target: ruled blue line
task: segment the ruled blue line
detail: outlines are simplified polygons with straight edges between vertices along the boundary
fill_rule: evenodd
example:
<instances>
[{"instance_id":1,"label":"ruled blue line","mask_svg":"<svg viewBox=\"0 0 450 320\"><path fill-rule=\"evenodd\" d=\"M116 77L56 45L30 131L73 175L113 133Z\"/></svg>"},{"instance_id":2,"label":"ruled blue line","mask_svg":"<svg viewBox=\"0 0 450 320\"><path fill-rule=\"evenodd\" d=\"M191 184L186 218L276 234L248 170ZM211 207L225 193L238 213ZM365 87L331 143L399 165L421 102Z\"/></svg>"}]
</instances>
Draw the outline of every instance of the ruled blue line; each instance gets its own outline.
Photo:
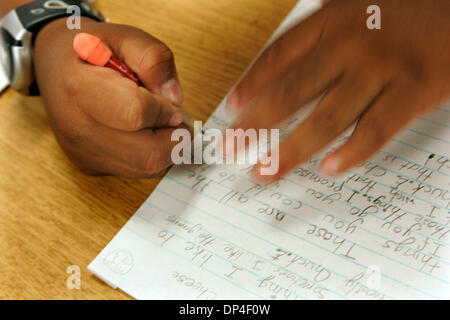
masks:
<instances>
[{"instance_id":1,"label":"ruled blue line","mask_svg":"<svg viewBox=\"0 0 450 320\"><path fill-rule=\"evenodd\" d=\"M401 173L394 170L389 169L378 164L367 160L366 162L377 166L383 169L392 173L397 174L420 183L425 186L429 186L448 192L449 190L438 187L413 178ZM397 189L393 189L400 193L404 194L438 208L443 209L445 212L447 209L441 205L433 202L430 202L410 193ZM371 180L375 182L379 185L386 187L388 190L393 188L392 187L372 178L351 170L347 170L347 172L352 173ZM402 208L402 210L416 216L423 217L419 214ZM347 186L345 184L342 186L349 190L353 191L360 192L360 191ZM445 228L448 228L448 226L441 223L434 221L439 225ZM332 182L337 183L337 181L330 178L326 179ZM383 203L388 205L391 204L381 200L379 201ZM320 161L325 158L316 157L316 159ZM305 169L313 173L312 169ZM296 167L301 169L303 167ZM290 175L296 175L291 173ZM443 199L442 199L444 201L448 201Z\"/></svg>"},{"instance_id":2,"label":"ruled blue line","mask_svg":"<svg viewBox=\"0 0 450 320\"><path fill-rule=\"evenodd\" d=\"M222 222L231 226L247 234L264 242L269 244L275 248L279 248L287 252L293 253L299 257L304 257L293 250L286 249L279 245L257 235L252 233L247 230L227 221L220 218L206 210L197 207L188 202L182 200L174 197L159 188L154 190L163 194L172 199L190 207L204 214ZM346 281L351 279L329 268L324 268L324 269L340 277ZM279 228L278 228L271 224L264 221L260 221L269 225L274 228L292 235L288 232ZM393 300L396 299L380 291L373 290ZM317 265L323 265L310 259L304 259ZM240 210L230 206L223 204L224 205L235 210L248 215ZM369 289L367 286L357 281L354 281L363 287ZM202 195L204 196L217 202L217 200L210 196ZM332 252L325 248L322 248L325 250L332 253ZM427 296L429 294L423 293ZM287 269L291 272L293 271ZM196 192L190 189L189 190ZM261 220L256 218L254 219ZM183 185L183 187L187 187ZM173 182L177 183L176 181ZM253 216L250 217L254 218Z\"/></svg>"},{"instance_id":3,"label":"ruled blue line","mask_svg":"<svg viewBox=\"0 0 450 320\"><path fill-rule=\"evenodd\" d=\"M227 204L221 203L216 199L212 197L202 194L195 190L193 190L184 184L171 177L169 175L165 177L172 181L173 181L177 184L182 186L185 188L193 191L216 201L218 203L238 211L250 217L259 221L296 238L302 240L330 253L340 258L362 267L367 271L367 266L356 262L352 260L336 254L329 250L319 245L304 238L291 233L268 222L260 219L241 210ZM422 293L423 294L436 299L442 299L431 294L414 287L403 282L399 280L388 276L380 272L381 275L385 277L401 284L409 288ZM155 191L162 192L158 187ZM175 200L177 200L176 198L169 196Z\"/></svg>"},{"instance_id":4,"label":"ruled blue line","mask_svg":"<svg viewBox=\"0 0 450 320\"><path fill-rule=\"evenodd\" d=\"M164 250L169 252L174 255L190 263L190 264L195 266L212 274L217 277L227 281L239 288L254 296L255 296L263 300L267 300L267 299L242 287L239 285L224 278L223 276L219 275L212 271L208 269L198 265L194 264L190 260L183 256L173 251L166 248L164 248ZM145 237L145 236L125 225L126 229L132 233L140 237L149 242L155 246L161 249L161 245L157 244L151 240Z\"/></svg>"},{"instance_id":5,"label":"ruled blue line","mask_svg":"<svg viewBox=\"0 0 450 320\"><path fill-rule=\"evenodd\" d=\"M319 284L313 280L307 278L295 272L273 262L265 258L260 256L255 253L232 242L228 239L223 238L214 233L213 233L202 227L202 230L206 231L214 237L232 245L244 251L249 253L253 256L258 258L258 260L264 260L272 265L287 271L291 273L296 275L302 279L314 283L316 286L327 289L330 292L337 296L341 297L348 300L349 298L342 295L336 292L331 289ZM192 226L196 225L192 222L179 216L168 210L162 208L151 202L146 201L145 204L153 207L158 210L163 212L167 215L175 215L179 219L188 223ZM307 300L309 299L300 294L296 291L292 291L284 287L273 281L269 281L281 287L286 290ZM136 215L145 221L150 223L147 218L141 215ZM262 276L252 271L249 271L258 278L262 278ZM235 265L239 265L237 263L231 262L227 259L223 258L227 262ZM220 256L219 254L215 253L213 254ZM250 270L249 268L245 270ZM195 210L199 211L198 209Z\"/></svg>"},{"instance_id":6,"label":"ruled blue line","mask_svg":"<svg viewBox=\"0 0 450 320\"><path fill-rule=\"evenodd\" d=\"M436 154L434 155L447 159L445 160L450 160L448 157L442 155L435 152L430 151L423 148L418 147L405 142L394 138L392 141L405 145L416 150L420 151L429 155L432 154Z\"/></svg>"},{"instance_id":7,"label":"ruled blue line","mask_svg":"<svg viewBox=\"0 0 450 320\"><path fill-rule=\"evenodd\" d=\"M373 162L368 161L366 162L377 166L383 169L410 179L420 183L426 186L431 186L448 192L448 190L437 187L434 186L400 173L381 166ZM433 202L429 202L419 197L397 189L393 189L400 193L405 194L428 204L444 210L445 212L447 209L439 204ZM383 183L379 181L354 171L348 170L346 171L352 173L371 180L382 186L387 188L389 191L392 187ZM418 217L422 218L422 216L418 213L401 208L404 211ZM361 191L352 188L344 184L343 187L351 191L361 193ZM438 225L448 229L448 226L434 220ZM326 179L337 184L339 183L337 181L330 178ZM380 199L379 201L384 204L388 205L391 204ZM441 241L437 239L430 237L430 238L439 242ZM310 169L305 169L312 173L315 173ZM297 184L295 181L290 180L292 183ZM450 244L446 242L442 242L447 245L450 245ZM318 157L317 160L324 160ZM296 167L303 169L302 167ZM291 173L290 175L296 175ZM446 200L441 199L445 202ZM285 177L284 179L289 179ZM302 176L295 176L298 177Z\"/></svg>"},{"instance_id":8,"label":"ruled blue line","mask_svg":"<svg viewBox=\"0 0 450 320\"><path fill-rule=\"evenodd\" d=\"M214 256L219 258L224 261L232 265L234 265L252 274L257 276L258 279L260 276L243 267L237 263L232 263L227 259L220 255L216 254L202 245L196 243L196 245L201 247L207 252L208 252ZM193 242L183 237L178 234L172 232L163 227L149 221L142 216L138 215L136 216L141 219L145 222L163 230L169 232L174 236L184 241ZM257 296L262 299L269 300L245 288L229 280L227 280L229 282L253 295ZM309 300L309 299L301 295L291 291L275 282L268 280L268 282L272 283L288 291L296 296L300 297L305 300ZM195 266L198 266L187 258L186 260L191 264ZM223 276L219 276L224 280L226 280ZM204 267L199 266L200 268Z\"/></svg>"},{"instance_id":9,"label":"ruled blue line","mask_svg":"<svg viewBox=\"0 0 450 320\"><path fill-rule=\"evenodd\" d=\"M400 193L404 194L428 204L437 207L441 209L447 210L445 207L437 203L428 201L417 196L409 193L405 191L402 191L398 189L393 189ZM348 170L348 172L359 175L360 176L371 180L375 182L377 182L377 184L385 187L389 190L390 189L392 189L392 187L374 179L370 178L369 177L354 171ZM403 210L405 211L412 214L419 216L421 216L420 215L411 211ZM389 169L379 166L379 167L389 171ZM447 192L449 191L444 189L440 188L438 189L440 189ZM344 185L347 189L352 189L348 187L347 187ZM422 183L423 185L427 185L426 183ZM376 163L369 162L369 163L374 164ZM334 181L335 182L334 180L329 179L330 181ZM448 201L443 199L442 199L442 201ZM405 175L401 175L406 177L408 177ZM356 191L358 190L354 190L352 191ZM412 179L414 178L409 178Z\"/></svg>"},{"instance_id":10,"label":"ruled blue line","mask_svg":"<svg viewBox=\"0 0 450 320\"><path fill-rule=\"evenodd\" d=\"M450 142L444 139L439 138L432 135L427 134L423 132L413 129L407 128L407 130L415 133L429 138L434 140L442 142L448 144L450 144Z\"/></svg>"},{"instance_id":11,"label":"ruled blue line","mask_svg":"<svg viewBox=\"0 0 450 320\"><path fill-rule=\"evenodd\" d=\"M390 141L395 142L404 145L408 147L424 153L428 155L434 154L435 156L444 158L445 159L449 161L450 161L448 157L442 155L435 152L429 151L419 147L410 144L395 138L394 138ZM379 152L394 156L405 161L416 164L421 167L428 169L434 172L439 173L443 175L450 176L450 174L443 172L439 170L430 168L408 159L406 159L396 154L389 152L388 152L383 149L384 150L379 150ZM348 140L349 136L342 136L341 139L343 139Z\"/></svg>"},{"instance_id":12,"label":"ruled blue line","mask_svg":"<svg viewBox=\"0 0 450 320\"><path fill-rule=\"evenodd\" d=\"M420 233L419 231L411 230L410 232L414 233L423 237L428 238L437 242L441 244L449 246L450 244L446 242L428 235ZM309 187L302 184L285 176L283 179L293 184L304 188L309 190ZM422 218L420 214L401 208L398 206L394 206L401 210L414 216ZM343 183L343 187L353 192L362 193L361 191L352 188L344 184ZM433 222L447 230L449 229L449 227L439 222L433 220ZM351 207L347 202L339 200L333 200L343 204L348 207ZM337 185L341 185L338 181L327 178L327 180L336 184ZM389 205L391 204L380 199L378 201L384 204ZM402 225L393 223L394 226L398 226L406 229L406 227ZM373 179L366 177L367 178L384 186L386 186ZM383 219L375 215L372 215L381 221L385 221ZM363 177L365 177L361 174L350 171L348 171L354 174L357 174ZM294 176L294 178L298 177L303 178L294 174L289 174ZM304 169L313 173L312 169ZM238 174L233 172L233 173L239 176L244 177L244 176ZM389 170L380 166L379 167L384 169ZM223 169L229 172L232 172L226 169ZM315 158L321 160L323 158ZM299 167L297 167L303 169L305 168ZM245 177L249 181L251 180ZM376 163L368 162L374 164Z\"/></svg>"},{"instance_id":13,"label":"ruled blue line","mask_svg":"<svg viewBox=\"0 0 450 320\"><path fill-rule=\"evenodd\" d=\"M432 120L427 118L419 117L418 119L422 121L425 121L436 125L445 127L449 129L450 129L450 126L437 121Z\"/></svg>"},{"instance_id":14,"label":"ruled blue line","mask_svg":"<svg viewBox=\"0 0 450 320\"><path fill-rule=\"evenodd\" d=\"M446 109L442 107L439 107L435 109L445 112L450 113L450 110Z\"/></svg>"}]
</instances>

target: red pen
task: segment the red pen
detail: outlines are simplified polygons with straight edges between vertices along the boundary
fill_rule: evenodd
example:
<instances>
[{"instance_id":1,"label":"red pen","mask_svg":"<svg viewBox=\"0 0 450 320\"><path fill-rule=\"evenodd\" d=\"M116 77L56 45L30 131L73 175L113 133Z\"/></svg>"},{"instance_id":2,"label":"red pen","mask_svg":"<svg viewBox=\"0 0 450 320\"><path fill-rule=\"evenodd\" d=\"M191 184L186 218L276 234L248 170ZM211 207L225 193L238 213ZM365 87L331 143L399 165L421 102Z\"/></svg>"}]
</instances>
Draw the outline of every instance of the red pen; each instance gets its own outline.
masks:
<instances>
[{"instance_id":1,"label":"red pen","mask_svg":"<svg viewBox=\"0 0 450 320\"><path fill-rule=\"evenodd\" d=\"M97 37L86 33L80 33L75 36L73 43L74 50L77 52L80 58L94 65L111 68L121 73L125 77L135 82L138 86L142 86L142 84L135 73L127 66L112 55L112 51Z\"/></svg>"}]
</instances>

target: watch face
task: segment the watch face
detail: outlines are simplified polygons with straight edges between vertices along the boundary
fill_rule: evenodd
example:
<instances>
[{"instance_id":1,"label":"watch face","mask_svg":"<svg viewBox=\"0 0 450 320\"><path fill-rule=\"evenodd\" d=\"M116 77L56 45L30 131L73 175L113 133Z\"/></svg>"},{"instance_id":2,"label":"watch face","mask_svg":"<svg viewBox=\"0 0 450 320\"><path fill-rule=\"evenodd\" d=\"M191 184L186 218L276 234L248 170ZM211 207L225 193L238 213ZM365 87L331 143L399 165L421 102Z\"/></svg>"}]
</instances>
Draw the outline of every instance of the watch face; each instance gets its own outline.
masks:
<instances>
[{"instance_id":1,"label":"watch face","mask_svg":"<svg viewBox=\"0 0 450 320\"><path fill-rule=\"evenodd\" d=\"M4 31L0 26L0 93L5 89L8 87L9 83L10 64L10 55L9 51L8 46L4 38Z\"/></svg>"}]
</instances>

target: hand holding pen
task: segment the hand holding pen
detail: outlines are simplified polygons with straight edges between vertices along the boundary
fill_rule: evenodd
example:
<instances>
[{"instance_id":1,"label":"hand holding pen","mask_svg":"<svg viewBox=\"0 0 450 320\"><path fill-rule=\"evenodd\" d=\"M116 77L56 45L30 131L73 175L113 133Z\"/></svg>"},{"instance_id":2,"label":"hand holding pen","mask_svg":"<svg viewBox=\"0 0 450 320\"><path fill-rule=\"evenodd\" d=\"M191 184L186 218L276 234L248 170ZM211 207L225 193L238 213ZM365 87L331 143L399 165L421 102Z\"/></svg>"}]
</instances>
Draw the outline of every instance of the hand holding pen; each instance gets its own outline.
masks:
<instances>
[{"instance_id":1,"label":"hand holding pen","mask_svg":"<svg viewBox=\"0 0 450 320\"><path fill-rule=\"evenodd\" d=\"M53 130L62 148L73 162L86 173L97 175L114 175L132 178L144 178L162 175L171 164L171 149L177 143L170 140L172 132L181 122L180 107L183 97L171 51L161 42L143 31L132 27L112 24L102 24L86 18L82 18L83 31L93 34L102 39L115 56L137 74L144 87L140 87L114 70L93 66L79 59L73 48L73 39L78 32L67 29L63 19L52 22L41 31L35 42L35 67L39 86ZM171 119L175 114L179 119L171 123Z\"/></svg>"},{"instance_id":2,"label":"hand holding pen","mask_svg":"<svg viewBox=\"0 0 450 320\"><path fill-rule=\"evenodd\" d=\"M143 87L143 85L136 74L125 64L113 56L112 51L96 36L85 33L80 33L75 36L73 44L75 50L82 60L86 61L96 66L110 68L120 73L124 77L134 82L138 86ZM168 124L175 127L181 124L181 120L192 132L194 127L193 120L188 114L181 110L173 114ZM175 103L177 102L176 97L172 97L169 91L169 96Z\"/></svg>"}]
</instances>

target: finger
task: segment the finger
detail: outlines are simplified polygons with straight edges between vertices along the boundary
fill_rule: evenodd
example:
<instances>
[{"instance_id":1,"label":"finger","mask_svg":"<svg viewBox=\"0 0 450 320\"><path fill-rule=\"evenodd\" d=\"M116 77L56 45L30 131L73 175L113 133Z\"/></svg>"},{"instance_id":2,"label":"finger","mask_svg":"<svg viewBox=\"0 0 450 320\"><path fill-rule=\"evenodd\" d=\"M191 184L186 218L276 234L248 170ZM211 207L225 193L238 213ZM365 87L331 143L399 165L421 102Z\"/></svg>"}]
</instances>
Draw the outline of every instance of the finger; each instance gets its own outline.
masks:
<instances>
[{"instance_id":1,"label":"finger","mask_svg":"<svg viewBox=\"0 0 450 320\"><path fill-rule=\"evenodd\" d=\"M255 98L242 112L235 125L233 126L235 130L240 129L246 130L251 129L266 129L273 128L283 120L296 111L302 106L323 92L341 75L344 70L345 66L343 62L347 59L343 51L336 47L333 50L325 47L318 47L311 52L278 83L274 85L263 94ZM229 156L233 151L235 155L242 150L237 150L237 145L233 147L228 145L229 137L227 136L224 145L223 143L225 156ZM341 60L335 57L343 56Z\"/></svg>"},{"instance_id":2,"label":"finger","mask_svg":"<svg viewBox=\"0 0 450 320\"><path fill-rule=\"evenodd\" d=\"M253 128L257 129L273 127L323 92L343 73L346 64L336 61L344 61L339 59L340 52L338 50L332 51L326 48L317 48L306 57L296 66L282 79L276 84L267 89L265 93L255 98L243 112L236 123L235 127L244 129Z\"/></svg>"},{"instance_id":3,"label":"finger","mask_svg":"<svg viewBox=\"0 0 450 320\"><path fill-rule=\"evenodd\" d=\"M176 104L181 104L183 101L183 92L177 74L173 54L169 48L159 40L140 30L128 27L118 26L116 34L110 30L105 35L107 42L119 59L123 60L132 70L136 72L143 85L152 92L158 94L162 95Z\"/></svg>"},{"instance_id":4,"label":"finger","mask_svg":"<svg viewBox=\"0 0 450 320\"><path fill-rule=\"evenodd\" d=\"M333 87L329 91L321 101L316 108L282 144L279 149L279 170L275 176L271 177L258 177L259 180L272 180L280 178L290 171L297 165L306 161L323 148L354 123L375 98L382 88L383 84L379 78L367 78L361 73L357 75L353 74L347 74ZM255 168L254 176L260 173L261 164ZM360 81L360 79L366 79L366 81Z\"/></svg>"},{"instance_id":5,"label":"finger","mask_svg":"<svg viewBox=\"0 0 450 320\"><path fill-rule=\"evenodd\" d=\"M288 31L278 39L265 50L246 74L233 90L229 97L227 104L231 108L239 109L244 106L263 90L267 86L275 81L279 78L297 61L301 60L309 52L313 49L320 39L324 23L325 13L321 10L306 19Z\"/></svg>"},{"instance_id":6,"label":"finger","mask_svg":"<svg viewBox=\"0 0 450 320\"><path fill-rule=\"evenodd\" d=\"M324 159L320 168L320 172L325 175L333 176L343 172L372 156L375 152L381 148L397 133L418 115L424 107L417 93L421 91L417 88L412 88L406 85L401 85L397 84L388 88L367 112L360 119L357 126L351 136L346 143Z\"/></svg>"},{"instance_id":7,"label":"finger","mask_svg":"<svg viewBox=\"0 0 450 320\"><path fill-rule=\"evenodd\" d=\"M101 125L84 115L74 115L82 119L77 119L78 124L77 129L70 130L64 134L58 133L58 139L62 142L61 144L68 154L75 155L75 163L81 164L81 167L86 167L93 171L105 174L109 174L137 178L142 178L155 176L163 172L172 164L171 155L171 151L177 142L171 142L171 136L174 129L146 129L136 132L123 132Z\"/></svg>"},{"instance_id":8,"label":"finger","mask_svg":"<svg viewBox=\"0 0 450 320\"><path fill-rule=\"evenodd\" d=\"M90 75L73 85L73 97L83 111L97 121L112 128L125 131L137 131L144 128L175 127L182 123L183 117L180 110L168 100L156 95L141 87L137 87L134 83L119 75L115 71L105 68L96 68L85 65L86 73Z\"/></svg>"}]
</instances>

